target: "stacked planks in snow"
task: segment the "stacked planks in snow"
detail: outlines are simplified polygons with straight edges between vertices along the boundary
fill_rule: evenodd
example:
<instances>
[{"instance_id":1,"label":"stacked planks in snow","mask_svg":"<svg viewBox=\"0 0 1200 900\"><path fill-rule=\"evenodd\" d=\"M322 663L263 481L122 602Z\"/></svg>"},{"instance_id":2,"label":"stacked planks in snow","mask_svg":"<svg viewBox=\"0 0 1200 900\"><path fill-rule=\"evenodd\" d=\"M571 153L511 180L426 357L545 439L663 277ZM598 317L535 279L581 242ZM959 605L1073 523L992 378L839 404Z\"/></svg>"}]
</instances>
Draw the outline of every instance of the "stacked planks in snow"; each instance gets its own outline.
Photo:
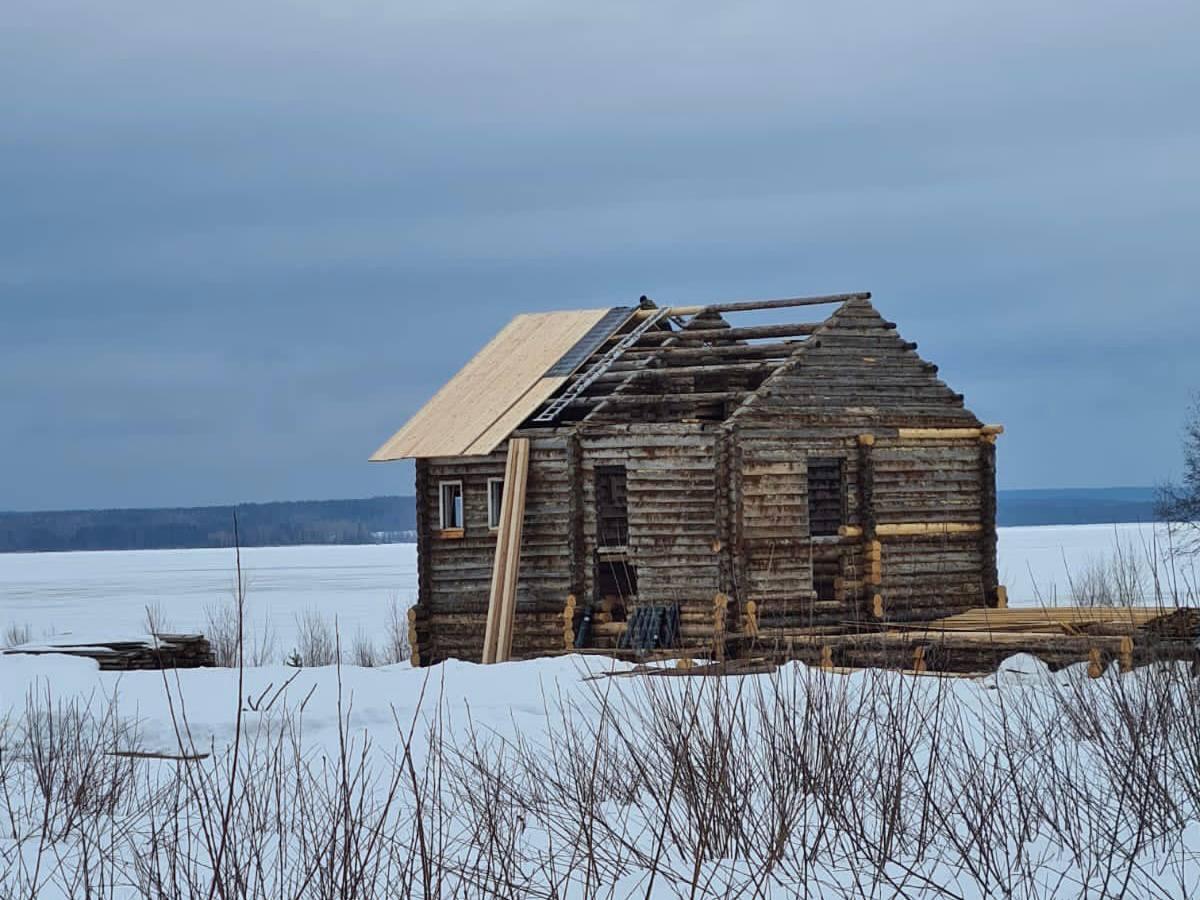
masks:
<instances>
[{"instance_id":1,"label":"stacked planks in snow","mask_svg":"<svg viewBox=\"0 0 1200 900\"><path fill-rule=\"evenodd\" d=\"M1141 665L1170 660L1190 661L1195 658L1195 638L1200 629L1200 611L1188 609L1040 607L1025 609L978 608L911 627L900 625L875 632L846 633L807 629L768 633L747 644L743 652L793 658L824 667L869 667L896 668L920 672L981 673L995 670L1003 660L1021 653L1036 657L1053 670L1084 662L1093 678L1114 662L1124 672Z\"/></svg>"},{"instance_id":2,"label":"stacked planks in snow","mask_svg":"<svg viewBox=\"0 0 1200 900\"><path fill-rule=\"evenodd\" d=\"M203 634L158 634L135 640L95 641L82 643L66 639L20 646L3 651L7 654L61 654L96 660L101 670L114 671L181 669L215 666L215 658L209 642Z\"/></svg>"}]
</instances>

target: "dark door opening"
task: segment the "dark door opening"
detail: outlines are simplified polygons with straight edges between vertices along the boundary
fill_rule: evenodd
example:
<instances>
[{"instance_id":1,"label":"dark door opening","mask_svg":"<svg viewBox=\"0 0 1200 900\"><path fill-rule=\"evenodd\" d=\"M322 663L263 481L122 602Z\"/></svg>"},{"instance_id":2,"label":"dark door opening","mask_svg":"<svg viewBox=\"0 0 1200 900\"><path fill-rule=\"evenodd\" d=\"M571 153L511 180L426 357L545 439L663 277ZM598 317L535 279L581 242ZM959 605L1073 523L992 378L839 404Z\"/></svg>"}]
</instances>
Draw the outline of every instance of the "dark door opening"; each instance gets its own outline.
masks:
<instances>
[{"instance_id":1,"label":"dark door opening","mask_svg":"<svg viewBox=\"0 0 1200 900\"><path fill-rule=\"evenodd\" d=\"M596 553L594 579L596 598L612 615L614 621L624 620L626 602L637 594L637 575L635 566L629 560L628 544L629 536L627 482L625 466L598 466L595 471L595 497Z\"/></svg>"},{"instance_id":2,"label":"dark door opening","mask_svg":"<svg viewBox=\"0 0 1200 900\"><path fill-rule=\"evenodd\" d=\"M602 466L596 468L595 478L597 546L601 548L627 547L628 542L628 508L626 471L624 466Z\"/></svg>"}]
</instances>

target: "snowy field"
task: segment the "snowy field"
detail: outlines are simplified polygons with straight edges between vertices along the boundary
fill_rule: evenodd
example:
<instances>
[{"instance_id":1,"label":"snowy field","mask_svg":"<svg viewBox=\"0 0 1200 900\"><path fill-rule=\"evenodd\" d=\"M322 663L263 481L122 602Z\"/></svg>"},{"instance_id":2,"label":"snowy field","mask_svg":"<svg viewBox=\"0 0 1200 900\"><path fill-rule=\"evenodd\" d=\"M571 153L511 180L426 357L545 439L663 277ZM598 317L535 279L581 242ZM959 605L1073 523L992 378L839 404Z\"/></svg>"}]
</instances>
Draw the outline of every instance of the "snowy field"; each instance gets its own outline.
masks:
<instances>
[{"instance_id":1,"label":"snowy field","mask_svg":"<svg viewBox=\"0 0 1200 900\"><path fill-rule=\"evenodd\" d=\"M825 673L793 663L774 674L721 678L603 677L627 665L574 656L486 667L454 661L423 671L402 664L374 669L289 668L224 669L101 674L81 659L0 657L0 896L46 900L155 897L338 898L776 898L1191 897L1200 892L1200 690L1181 665L1091 681L1076 666L1052 675L1030 658L1014 657L999 674L980 679L915 678L888 672ZM129 752L195 756L194 761L113 756Z\"/></svg>"},{"instance_id":2,"label":"snowy field","mask_svg":"<svg viewBox=\"0 0 1200 900\"><path fill-rule=\"evenodd\" d=\"M1026 656L983 679L915 678L885 671L834 675L792 664L775 673L726 678L605 677L630 667L598 658L564 657L487 667L455 661L421 671L408 666L222 669L102 674L88 660L0 655L0 895L41 900L156 897L650 897L1179 897L1200 896L1200 684L1175 664L1089 680L1078 665L1054 674ZM232 551L193 550L0 556L0 618L42 632L137 631L151 605L179 630L199 627L205 605L228 602L234 583ZM269 620L284 651L295 637L295 616L317 609L347 632L381 630L390 603L410 604L416 593L413 545L248 549L242 555L255 628ZM1067 568L1082 570L1115 551L1148 553L1154 532L1139 525L1001 529L1000 569L1015 605L1041 596L1067 602ZM189 761L122 756L129 752L196 757Z\"/></svg>"},{"instance_id":3,"label":"snowy field","mask_svg":"<svg viewBox=\"0 0 1200 900\"><path fill-rule=\"evenodd\" d=\"M196 549L190 550L0 554L0 627L28 624L33 638L96 629L126 633L143 629L146 607L156 607L170 627L180 631L203 630L205 608L228 602L235 583L233 550ZM403 609L415 602L417 590L415 544L249 548L242 553L252 631L271 631L281 658L296 644L296 618L311 610L336 621L347 643L360 631L371 634L384 628L393 601ZM1068 570L1078 573L1095 562L1112 556L1118 543L1144 560L1156 540L1152 526L1128 524L1005 528L999 530L999 574L1009 589L1010 605L1030 605L1070 601Z\"/></svg>"},{"instance_id":4,"label":"snowy field","mask_svg":"<svg viewBox=\"0 0 1200 900\"><path fill-rule=\"evenodd\" d=\"M127 633L144 629L147 607L157 607L171 630L204 631L205 609L230 603L236 582L234 551L223 549L114 551L0 555L0 628L10 624L29 626L33 638L82 631L92 634L107 630ZM387 545L313 546L248 548L241 551L250 630L257 634L272 633L280 658L296 645L297 618L312 610L337 623L348 644L359 629L378 633L385 625L392 602L405 609L417 599L415 544Z\"/></svg>"}]
</instances>

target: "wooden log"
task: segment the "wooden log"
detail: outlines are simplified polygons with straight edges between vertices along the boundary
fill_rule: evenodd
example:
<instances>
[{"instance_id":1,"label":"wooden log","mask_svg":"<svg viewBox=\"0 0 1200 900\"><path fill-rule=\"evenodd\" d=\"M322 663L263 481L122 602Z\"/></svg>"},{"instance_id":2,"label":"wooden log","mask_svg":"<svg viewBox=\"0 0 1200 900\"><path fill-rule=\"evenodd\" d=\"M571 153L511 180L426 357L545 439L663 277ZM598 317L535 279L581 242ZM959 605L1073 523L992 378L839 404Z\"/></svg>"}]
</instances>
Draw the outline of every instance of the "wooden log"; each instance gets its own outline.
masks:
<instances>
[{"instance_id":1,"label":"wooden log","mask_svg":"<svg viewBox=\"0 0 1200 900\"><path fill-rule=\"evenodd\" d=\"M977 439L983 436L1003 434L1003 425L987 425L976 428L916 428L902 427L897 429L897 437L903 440L940 440Z\"/></svg>"},{"instance_id":2,"label":"wooden log","mask_svg":"<svg viewBox=\"0 0 1200 900\"><path fill-rule=\"evenodd\" d=\"M617 370L608 372L595 379L594 384L605 385L624 382L628 379L630 384L656 379L689 378L698 375L706 376L730 374L766 375L775 370L782 363L744 362L704 365L639 368L629 372Z\"/></svg>"},{"instance_id":3,"label":"wooden log","mask_svg":"<svg viewBox=\"0 0 1200 900\"><path fill-rule=\"evenodd\" d=\"M882 537L958 534L975 533L981 531L982 527L980 523L946 522L908 522L906 523L885 523L876 525L876 533Z\"/></svg>"},{"instance_id":4,"label":"wooden log","mask_svg":"<svg viewBox=\"0 0 1200 900\"><path fill-rule=\"evenodd\" d=\"M792 324L769 325L673 332L648 332L642 337L641 341L652 341L667 337L676 338L685 344L695 341L735 341L779 337L787 337L813 334L824 323L790 323Z\"/></svg>"},{"instance_id":5,"label":"wooden log","mask_svg":"<svg viewBox=\"0 0 1200 900\"><path fill-rule=\"evenodd\" d=\"M627 350L622 361L614 364L613 368L619 371L639 370L644 364L647 357L652 357L656 364L666 368L688 365L698 360L726 361L739 359L746 360L760 360L783 359L789 357L799 348L805 345L805 339L740 345L725 345L713 347L692 347L673 345L658 347L635 347Z\"/></svg>"},{"instance_id":6,"label":"wooden log","mask_svg":"<svg viewBox=\"0 0 1200 900\"><path fill-rule=\"evenodd\" d=\"M925 660L926 647L923 645L919 645L913 648L913 659L912 670L917 673L924 673L927 668Z\"/></svg>"},{"instance_id":7,"label":"wooden log","mask_svg":"<svg viewBox=\"0 0 1200 900\"><path fill-rule=\"evenodd\" d=\"M713 624L712 629L713 653L714 659L723 660L725 656L725 643L726 623L728 612L729 596L719 592L713 598Z\"/></svg>"},{"instance_id":8,"label":"wooden log","mask_svg":"<svg viewBox=\"0 0 1200 900\"><path fill-rule=\"evenodd\" d=\"M609 405L640 406L656 406L670 404L684 404L741 401L753 392L746 390L729 390L710 392L688 392L669 394L636 394L614 393L606 395L584 396L570 401L570 406L585 406L602 404Z\"/></svg>"},{"instance_id":9,"label":"wooden log","mask_svg":"<svg viewBox=\"0 0 1200 900\"><path fill-rule=\"evenodd\" d=\"M747 635L752 638L758 636L757 604L753 599L746 603L744 630Z\"/></svg>"},{"instance_id":10,"label":"wooden log","mask_svg":"<svg viewBox=\"0 0 1200 900\"><path fill-rule=\"evenodd\" d=\"M668 315L672 316L717 314L729 312L749 311L842 303L853 300L866 300L872 296L868 291L851 293L768 300L758 300L736 301L704 305L682 306L672 306L668 308Z\"/></svg>"}]
</instances>

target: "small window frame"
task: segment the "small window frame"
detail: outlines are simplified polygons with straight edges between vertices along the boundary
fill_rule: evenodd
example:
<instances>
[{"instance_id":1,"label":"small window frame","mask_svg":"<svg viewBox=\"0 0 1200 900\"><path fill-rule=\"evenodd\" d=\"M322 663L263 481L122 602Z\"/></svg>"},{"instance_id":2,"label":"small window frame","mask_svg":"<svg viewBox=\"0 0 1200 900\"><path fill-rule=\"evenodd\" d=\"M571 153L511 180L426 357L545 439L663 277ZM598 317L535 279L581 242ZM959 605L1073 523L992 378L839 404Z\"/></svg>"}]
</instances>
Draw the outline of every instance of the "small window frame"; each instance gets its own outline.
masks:
<instances>
[{"instance_id":1,"label":"small window frame","mask_svg":"<svg viewBox=\"0 0 1200 900\"><path fill-rule=\"evenodd\" d=\"M460 534L464 531L465 509L465 497L462 479L447 479L438 482L438 531L444 534ZM458 524L447 524L446 491L447 487L456 487L458 502Z\"/></svg>"},{"instance_id":2,"label":"small window frame","mask_svg":"<svg viewBox=\"0 0 1200 900\"><path fill-rule=\"evenodd\" d=\"M499 530L503 508L504 478L498 477L488 477L487 482L487 523L489 531L495 532ZM497 504L493 488L499 485L499 503Z\"/></svg>"}]
</instances>

